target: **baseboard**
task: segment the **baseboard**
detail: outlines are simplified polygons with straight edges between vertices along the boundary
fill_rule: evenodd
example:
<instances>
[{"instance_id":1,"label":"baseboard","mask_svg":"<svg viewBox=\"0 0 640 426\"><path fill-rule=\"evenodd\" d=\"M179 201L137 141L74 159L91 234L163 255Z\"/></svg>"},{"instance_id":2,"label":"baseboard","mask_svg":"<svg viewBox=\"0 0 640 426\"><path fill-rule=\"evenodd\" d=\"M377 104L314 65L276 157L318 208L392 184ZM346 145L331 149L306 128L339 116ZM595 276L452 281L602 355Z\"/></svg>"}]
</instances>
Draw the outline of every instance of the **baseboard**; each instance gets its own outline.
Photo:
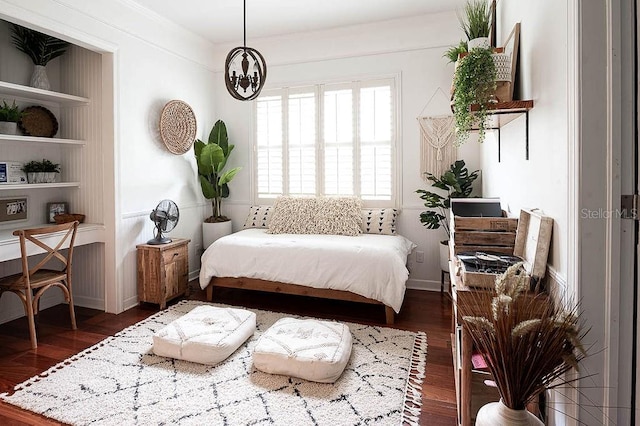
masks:
<instances>
[{"instance_id":1,"label":"baseboard","mask_svg":"<svg viewBox=\"0 0 640 426\"><path fill-rule=\"evenodd\" d=\"M196 269L198 270L190 271L189 274L189 282L193 281L194 280L199 280L199 277L200 269Z\"/></svg>"},{"instance_id":2,"label":"baseboard","mask_svg":"<svg viewBox=\"0 0 640 426\"><path fill-rule=\"evenodd\" d=\"M74 296L74 305L77 306L94 309L102 311L106 310L105 309L105 303L104 299L93 298L89 297L81 296Z\"/></svg>"},{"instance_id":3,"label":"baseboard","mask_svg":"<svg viewBox=\"0 0 640 426\"><path fill-rule=\"evenodd\" d=\"M410 279L406 283L406 287L409 289L423 290L428 291L435 291L439 292L441 287L440 281L427 280L417 279Z\"/></svg>"},{"instance_id":4,"label":"baseboard","mask_svg":"<svg viewBox=\"0 0 640 426\"><path fill-rule=\"evenodd\" d=\"M134 307L138 305L139 301L138 302L138 297L137 295L126 299L125 299L123 304L124 308L123 312Z\"/></svg>"}]
</instances>

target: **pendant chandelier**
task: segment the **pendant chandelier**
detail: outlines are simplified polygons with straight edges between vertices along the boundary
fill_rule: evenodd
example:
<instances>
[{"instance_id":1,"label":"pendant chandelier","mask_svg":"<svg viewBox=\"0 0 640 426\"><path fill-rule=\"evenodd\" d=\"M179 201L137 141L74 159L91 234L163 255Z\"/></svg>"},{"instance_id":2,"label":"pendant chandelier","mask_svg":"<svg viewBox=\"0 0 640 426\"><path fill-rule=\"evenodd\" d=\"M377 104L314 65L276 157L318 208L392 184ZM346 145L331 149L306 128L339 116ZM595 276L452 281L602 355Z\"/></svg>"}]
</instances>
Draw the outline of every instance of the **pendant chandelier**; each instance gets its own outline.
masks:
<instances>
[{"instance_id":1,"label":"pendant chandelier","mask_svg":"<svg viewBox=\"0 0 640 426\"><path fill-rule=\"evenodd\" d=\"M237 47L231 50L227 56L225 64L225 80L227 89L232 96L239 100L252 100L258 97L265 83L267 70L266 63L262 55L256 50L246 46L246 0L243 0L244 43L242 47Z\"/></svg>"}]
</instances>

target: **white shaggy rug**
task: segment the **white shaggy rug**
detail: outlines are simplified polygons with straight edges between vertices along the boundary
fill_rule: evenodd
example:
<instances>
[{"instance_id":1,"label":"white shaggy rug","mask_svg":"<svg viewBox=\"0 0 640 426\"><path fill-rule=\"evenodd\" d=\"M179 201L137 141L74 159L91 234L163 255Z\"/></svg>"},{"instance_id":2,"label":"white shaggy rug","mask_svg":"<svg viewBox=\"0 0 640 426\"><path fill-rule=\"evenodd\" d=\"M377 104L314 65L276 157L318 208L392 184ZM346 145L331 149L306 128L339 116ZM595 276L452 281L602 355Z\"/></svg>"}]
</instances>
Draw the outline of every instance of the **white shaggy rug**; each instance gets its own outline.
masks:
<instances>
[{"instance_id":1,"label":"white shaggy rug","mask_svg":"<svg viewBox=\"0 0 640 426\"><path fill-rule=\"evenodd\" d=\"M152 352L152 335L167 324L205 302L183 301L130 327L17 386L13 394L1 394L0 398L9 403L69 424L132 425L180 424L185 425L351 425L370 424L385 425L418 424L421 403L420 398L426 363L426 335L389 328L349 323L353 339L351 358L341 378L335 384L321 384L284 376L263 373L253 368L251 353L258 337L283 314L257 310L257 329L255 334L225 361L215 366L208 366L156 356Z\"/></svg>"}]
</instances>

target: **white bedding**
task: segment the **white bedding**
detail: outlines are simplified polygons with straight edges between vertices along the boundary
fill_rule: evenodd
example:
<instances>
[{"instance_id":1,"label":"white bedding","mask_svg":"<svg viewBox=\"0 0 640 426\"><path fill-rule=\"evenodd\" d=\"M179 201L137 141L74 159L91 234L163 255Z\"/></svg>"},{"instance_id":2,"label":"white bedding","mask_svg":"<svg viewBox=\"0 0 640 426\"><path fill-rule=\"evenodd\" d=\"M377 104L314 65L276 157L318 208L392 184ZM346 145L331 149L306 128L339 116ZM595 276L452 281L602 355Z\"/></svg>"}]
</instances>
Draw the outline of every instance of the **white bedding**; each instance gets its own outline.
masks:
<instances>
[{"instance_id":1,"label":"white bedding","mask_svg":"<svg viewBox=\"0 0 640 426\"><path fill-rule=\"evenodd\" d=\"M405 284L409 274L405 265L408 254L417 246L403 236L362 234L358 236L267 234L265 229L246 229L219 239L209 246L203 255L199 281L202 289L206 288L212 277L245 277L323 288L349 291L381 302L399 312L405 292Z\"/></svg>"}]
</instances>

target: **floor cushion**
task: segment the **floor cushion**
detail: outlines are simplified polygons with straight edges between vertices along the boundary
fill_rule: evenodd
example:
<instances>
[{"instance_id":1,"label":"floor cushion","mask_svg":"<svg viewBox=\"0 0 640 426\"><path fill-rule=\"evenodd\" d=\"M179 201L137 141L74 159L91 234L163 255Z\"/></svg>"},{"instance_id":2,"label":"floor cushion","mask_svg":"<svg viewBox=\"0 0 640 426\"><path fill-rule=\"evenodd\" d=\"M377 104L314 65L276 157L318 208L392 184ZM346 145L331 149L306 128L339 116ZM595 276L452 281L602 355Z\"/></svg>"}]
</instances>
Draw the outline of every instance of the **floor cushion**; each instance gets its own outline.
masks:
<instances>
[{"instance_id":1,"label":"floor cushion","mask_svg":"<svg viewBox=\"0 0 640 426\"><path fill-rule=\"evenodd\" d=\"M156 355L205 364L216 364L224 360L228 357L254 333L256 326L256 314L246 310L234 308L222 308L206 305L202 305L195 308L188 313L164 327L153 336L153 350Z\"/></svg>"},{"instance_id":2,"label":"floor cushion","mask_svg":"<svg viewBox=\"0 0 640 426\"><path fill-rule=\"evenodd\" d=\"M337 322L308 319L282 318L269 328L258 340L253 352L253 361L255 368L266 373L292 376L316 382L333 383L340 377L350 357L352 344L352 338L348 326Z\"/></svg>"}]
</instances>

